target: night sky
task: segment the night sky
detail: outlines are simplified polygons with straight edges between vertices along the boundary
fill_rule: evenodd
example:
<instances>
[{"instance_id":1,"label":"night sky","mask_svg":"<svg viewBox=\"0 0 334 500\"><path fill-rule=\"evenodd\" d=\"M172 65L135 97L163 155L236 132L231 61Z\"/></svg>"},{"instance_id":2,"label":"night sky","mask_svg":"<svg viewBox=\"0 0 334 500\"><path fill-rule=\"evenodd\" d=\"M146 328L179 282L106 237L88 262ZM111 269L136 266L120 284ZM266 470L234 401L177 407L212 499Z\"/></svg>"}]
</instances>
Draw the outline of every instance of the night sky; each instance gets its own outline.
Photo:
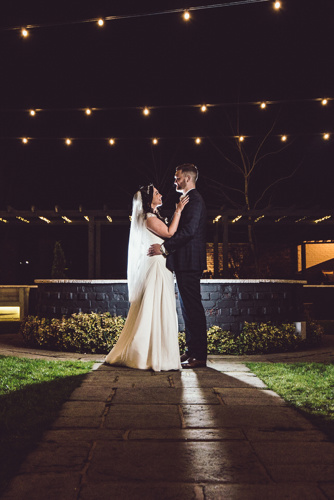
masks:
<instances>
[{"instance_id":1,"label":"night sky","mask_svg":"<svg viewBox=\"0 0 334 500\"><path fill-rule=\"evenodd\" d=\"M173 179L176 164L194 162L200 169L199 187L210 209L243 205L243 200L228 189L241 187L241 179L231 168L225 157L238 161L231 136L243 134L245 151L251 158L266 133L275 121L275 127L262 152L269 153L281 148L280 134L288 134L287 147L282 152L266 157L255 173L251 186L251 197L254 202L267 184L281 176L288 176L298 167L294 176L281 183L264 198L261 206L310 208L314 207L333 208L334 154L333 99L325 107L315 98L334 98L333 45L333 2L329 0L282 0L282 10L275 12L272 1L191 11L191 21L185 22L180 13L146 16L140 14L212 4L202 1L185 2L168 0L156 2L119 0L115 1L45 2L13 0L1 8L1 138L0 142L1 160L0 211L9 205L18 209L29 209L33 204L40 209L51 209L56 205L74 210L80 205L88 209L115 208L126 209L130 207L133 194L141 184L153 181L165 196L166 208L176 200ZM75 23L87 19L138 14L136 18L108 21L101 29L94 23ZM3 29L28 25L42 25L31 30L25 40L17 30ZM194 105L218 104L202 114ZM82 109L87 107L100 108L87 117ZM153 107L146 118L141 111L144 106ZM329 141L322 140L323 131L333 133ZM29 115L28 109L41 109L34 118ZM66 137L73 138L72 146L63 144ZM21 143L21 137L32 138L26 146ZM157 147L150 144L153 137L160 138ZM261 101L269 103L264 111L258 107ZM193 144L196 136L203 138L200 145ZM107 144L110 137L115 138L115 146Z\"/></svg>"}]
</instances>

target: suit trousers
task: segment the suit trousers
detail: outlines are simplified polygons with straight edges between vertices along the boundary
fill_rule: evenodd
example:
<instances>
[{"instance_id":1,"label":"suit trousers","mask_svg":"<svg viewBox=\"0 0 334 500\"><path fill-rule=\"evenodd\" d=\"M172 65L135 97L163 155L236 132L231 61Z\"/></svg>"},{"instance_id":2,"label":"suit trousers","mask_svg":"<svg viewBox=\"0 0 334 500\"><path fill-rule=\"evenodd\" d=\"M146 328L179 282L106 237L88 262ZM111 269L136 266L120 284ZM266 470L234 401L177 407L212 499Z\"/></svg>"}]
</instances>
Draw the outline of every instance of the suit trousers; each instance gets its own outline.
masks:
<instances>
[{"instance_id":1,"label":"suit trousers","mask_svg":"<svg viewBox=\"0 0 334 500\"><path fill-rule=\"evenodd\" d=\"M207 341L206 320L204 308L201 300L200 279L203 271L175 271L179 294L181 308L185 324L185 330L187 350L188 355L202 361L207 359Z\"/></svg>"}]
</instances>

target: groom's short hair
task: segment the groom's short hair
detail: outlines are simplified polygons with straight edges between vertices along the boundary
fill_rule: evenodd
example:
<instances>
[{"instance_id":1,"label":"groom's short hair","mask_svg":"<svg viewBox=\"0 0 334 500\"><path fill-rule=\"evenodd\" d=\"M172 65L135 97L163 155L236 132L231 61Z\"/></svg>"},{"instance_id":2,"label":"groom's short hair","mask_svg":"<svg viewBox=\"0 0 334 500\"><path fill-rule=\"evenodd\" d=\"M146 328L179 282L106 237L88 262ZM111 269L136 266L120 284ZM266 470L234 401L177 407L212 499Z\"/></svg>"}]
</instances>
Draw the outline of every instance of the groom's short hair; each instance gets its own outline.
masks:
<instances>
[{"instance_id":1,"label":"groom's short hair","mask_svg":"<svg viewBox=\"0 0 334 500\"><path fill-rule=\"evenodd\" d=\"M193 164L187 163L177 166L176 169L176 171L180 171L183 173L189 174L192 178L194 183L195 182L196 182L198 178L198 173L199 175L198 168Z\"/></svg>"}]
</instances>

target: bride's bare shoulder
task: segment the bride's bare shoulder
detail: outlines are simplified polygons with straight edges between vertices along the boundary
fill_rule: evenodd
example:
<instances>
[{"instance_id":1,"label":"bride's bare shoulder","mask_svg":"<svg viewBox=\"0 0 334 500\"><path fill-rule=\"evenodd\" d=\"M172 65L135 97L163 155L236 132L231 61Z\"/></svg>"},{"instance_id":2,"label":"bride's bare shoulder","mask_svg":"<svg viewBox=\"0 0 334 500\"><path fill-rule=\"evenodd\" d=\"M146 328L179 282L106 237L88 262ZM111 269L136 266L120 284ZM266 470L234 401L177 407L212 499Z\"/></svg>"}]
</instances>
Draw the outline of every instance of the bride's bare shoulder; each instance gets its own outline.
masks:
<instances>
[{"instance_id":1,"label":"bride's bare shoulder","mask_svg":"<svg viewBox=\"0 0 334 500\"><path fill-rule=\"evenodd\" d=\"M167 225L159 218L155 215L151 213L151 216L147 218L146 222L147 228L158 236L162 238L166 238L170 237Z\"/></svg>"}]
</instances>

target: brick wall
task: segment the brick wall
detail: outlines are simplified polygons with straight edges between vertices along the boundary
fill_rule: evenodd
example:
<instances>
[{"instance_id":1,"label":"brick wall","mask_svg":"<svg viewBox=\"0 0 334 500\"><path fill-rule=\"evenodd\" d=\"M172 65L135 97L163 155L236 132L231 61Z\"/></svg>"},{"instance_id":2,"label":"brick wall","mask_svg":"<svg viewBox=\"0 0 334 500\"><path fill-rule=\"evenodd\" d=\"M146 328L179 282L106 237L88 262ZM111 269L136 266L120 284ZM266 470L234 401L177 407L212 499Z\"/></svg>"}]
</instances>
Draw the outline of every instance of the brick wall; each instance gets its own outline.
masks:
<instances>
[{"instance_id":1,"label":"brick wall","mask_svg":"<svg viewBox=\"0 0 334 500\"><path fill-rule=\"evenodd\" d=\"M269 322L278 323L298 321L302 321L303 305L303 282L282 281L273 282L254 280L202 280L201 285L202 299L206 314L208 328L215 325L235 333L240 332L245 321L252 322ZM123 282L90 283L68 282L59 283L51 282L38 284L36 310L38 315L44 317L57 317L66 316L80 312L109 312L113 315L119 315L126 316L129 308L127 284ZM185 330L176 286L177 309L180 331Z\"/></svg>"}]
</instances>

